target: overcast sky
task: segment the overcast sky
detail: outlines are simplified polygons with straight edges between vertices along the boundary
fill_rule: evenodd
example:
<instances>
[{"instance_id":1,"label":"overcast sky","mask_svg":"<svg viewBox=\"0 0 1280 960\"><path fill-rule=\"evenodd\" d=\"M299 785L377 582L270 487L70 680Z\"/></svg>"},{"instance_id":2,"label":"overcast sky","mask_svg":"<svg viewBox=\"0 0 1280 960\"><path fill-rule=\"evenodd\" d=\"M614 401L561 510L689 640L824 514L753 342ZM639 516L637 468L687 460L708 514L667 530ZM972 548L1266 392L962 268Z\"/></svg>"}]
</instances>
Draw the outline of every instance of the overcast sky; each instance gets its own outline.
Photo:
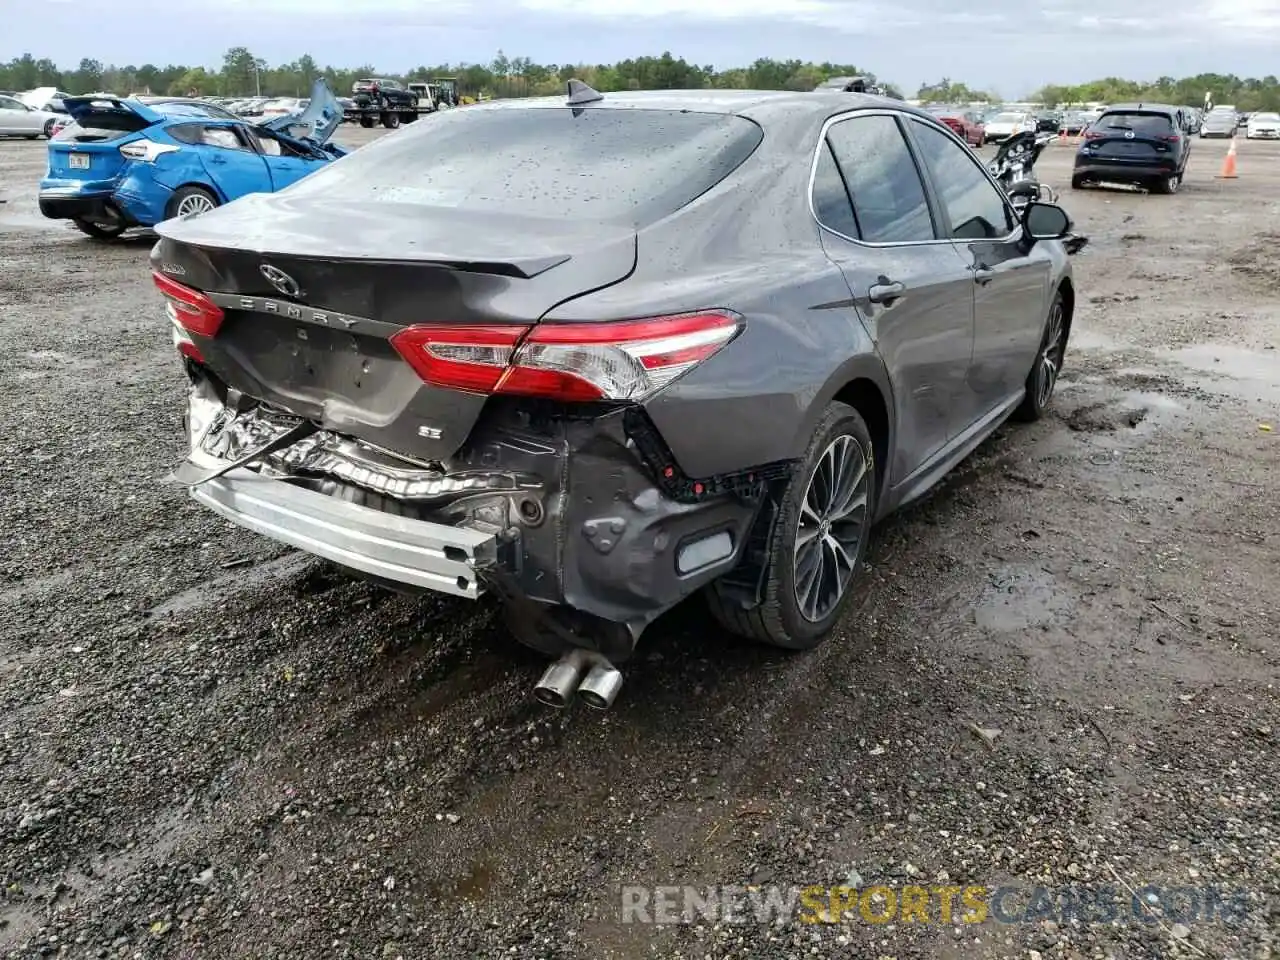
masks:
<instances>
[{"instance_id":1,"label":"overcast sky","mask_svg":"<svg viewBox=\"0 0 1280 960\"><path fill-rule=\"evenodd\" d=\"M309 53L322 64L356 67L367 62L386 72L404 71L422 63L490 61L498 49L541 62L606 62L668 50L690 61L722 67L747 64L759 56L854 63L911 92L944 76L1016 98L1048 82L1068 83L1115 75L1140 79L1214 72L1261 76L1280 72L1280 0L1046 0L1021 3L1010 0L641 0L169 0L1 0L0 61L28 51L73 69L82 56L119 64L148 62L217 65L225 48L241 44L274 63Z\"/></svg>"}]
</instances>

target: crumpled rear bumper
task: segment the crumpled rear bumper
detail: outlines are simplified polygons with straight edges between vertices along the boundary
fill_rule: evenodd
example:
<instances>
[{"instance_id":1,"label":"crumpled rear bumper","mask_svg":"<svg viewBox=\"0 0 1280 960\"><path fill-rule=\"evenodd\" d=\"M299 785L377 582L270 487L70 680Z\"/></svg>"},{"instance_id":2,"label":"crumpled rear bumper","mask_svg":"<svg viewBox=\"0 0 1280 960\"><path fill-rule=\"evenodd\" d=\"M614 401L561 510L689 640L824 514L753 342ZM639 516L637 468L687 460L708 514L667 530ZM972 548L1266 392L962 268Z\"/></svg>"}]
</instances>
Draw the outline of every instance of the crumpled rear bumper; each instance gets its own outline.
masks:
<instances>
[{"instance_id":1,"label":"crumpled rear bumper","mask_svg":"<svg viewBox=\"0 0 1280 960\"><path fill-rule=\"evenodd\" d=\"M527 411L497 403L451 463L431 464L400 457L324 429L258 460L244 460L298 421L249 403L241 410L196 373L188 406L189 458L173 476L202 504L233 523L391 584L473 599L489 591L546 606L563 606L626 627L635 636L665 610L736 566L766 491L758 480L751 489L709 489L700 481L683 492L663 489L655 477L670 473L648 463L640 448L654 440L630 436L622 408L595 416L529 416ZM241 465L214 479L200 479L235 464Z\"/></svg>"},{"instance_id":2,"label":"crumpled rear bumper","mask_svg":"<svg viewBox=\"0 0 1280 960\"><path fill-rule=\"evenodd\" d=\"M497 537L480 531L408 518L369 508L269 478L244 467L191 488L191 495L199 502L242 527L362 573L420 589L473 599L484 593L479 571L497 561Z\"/></svg>"}]
</instances>

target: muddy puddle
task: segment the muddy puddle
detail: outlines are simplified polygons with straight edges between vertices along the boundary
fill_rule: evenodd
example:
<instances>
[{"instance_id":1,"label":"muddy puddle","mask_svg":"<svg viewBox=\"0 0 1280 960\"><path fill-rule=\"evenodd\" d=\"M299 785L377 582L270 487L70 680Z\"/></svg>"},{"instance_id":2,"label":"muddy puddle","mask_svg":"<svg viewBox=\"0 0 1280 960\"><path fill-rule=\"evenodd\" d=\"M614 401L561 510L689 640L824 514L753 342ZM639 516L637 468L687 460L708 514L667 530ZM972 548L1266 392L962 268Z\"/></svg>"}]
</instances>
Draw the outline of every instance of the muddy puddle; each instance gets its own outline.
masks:
<instances>
[{"instance_id":1,"label":"muddy puddle","mask_svg":"<svg viewBox=\"0 0 1280 960\"><path fill-rule=\"evenodd\" d=\"M977 626L991 632L1017 631L1056 623L1069 615L1075 607L1072 595L1060 586L1053 576L1037 568L1007 565L989 574L989 582L973 606L973 616Z\"/></svg>"},{"instance_id":2,"label":"muddy puddle","mask_svg":"<svg viewBox=\"0 0 1280 960\"><path fill-rule=\"evenodd\" d=\"M1211 379L1202 378L1197 381L1208 387L1243 399L1269 403L1280 403L1280 354L1276 351L1256 351L1234 346L1217 344L1198 344L1159 353L1185 367L1211 375Z\"/></svg>"}]
</instances>

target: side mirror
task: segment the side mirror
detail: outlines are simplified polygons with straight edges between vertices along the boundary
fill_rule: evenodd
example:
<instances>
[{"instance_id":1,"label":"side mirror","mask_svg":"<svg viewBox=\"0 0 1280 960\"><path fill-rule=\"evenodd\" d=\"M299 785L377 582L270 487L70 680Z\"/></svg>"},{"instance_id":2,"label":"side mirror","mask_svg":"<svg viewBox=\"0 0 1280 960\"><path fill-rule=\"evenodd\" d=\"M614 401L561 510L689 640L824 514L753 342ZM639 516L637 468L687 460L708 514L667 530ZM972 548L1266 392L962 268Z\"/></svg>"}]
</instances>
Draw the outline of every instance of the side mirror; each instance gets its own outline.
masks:
<instances>
[{"instance_id":1,"label":"side mirror","mask_svg":"<svg viewBox=\"0 0 1280 960\"><path fill-rule=\"evenodd\" d=\"M1060 239L1068 235L1071 229L1070 217L1063 208L1056 204L1033 201L1026 204L1023 210L1022 219L1025 229L1032 240Z\"/></svg>"}]
</instances>

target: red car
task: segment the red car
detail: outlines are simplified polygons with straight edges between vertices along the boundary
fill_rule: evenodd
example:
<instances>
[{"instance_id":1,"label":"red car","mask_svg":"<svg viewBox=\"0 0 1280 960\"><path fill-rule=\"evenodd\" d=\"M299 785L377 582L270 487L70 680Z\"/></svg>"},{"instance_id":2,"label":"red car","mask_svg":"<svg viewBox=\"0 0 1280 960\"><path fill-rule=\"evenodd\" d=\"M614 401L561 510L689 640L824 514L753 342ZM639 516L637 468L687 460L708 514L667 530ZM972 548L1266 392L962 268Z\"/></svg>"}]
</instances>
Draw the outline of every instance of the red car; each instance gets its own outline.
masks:
<instances>
[{"instance_id":1,"label":"red car","mask_svg":"<svg viewBox=\"0 0 1280 960\"><path fill-rule=\"evenodd\" d=\"M948 110L944 111L932 111L939 120L948 126L959 136L972 146L979 147L985 143L985 129L980 116L974 112L958 110Z\"/></svg>"}]
</instances>

